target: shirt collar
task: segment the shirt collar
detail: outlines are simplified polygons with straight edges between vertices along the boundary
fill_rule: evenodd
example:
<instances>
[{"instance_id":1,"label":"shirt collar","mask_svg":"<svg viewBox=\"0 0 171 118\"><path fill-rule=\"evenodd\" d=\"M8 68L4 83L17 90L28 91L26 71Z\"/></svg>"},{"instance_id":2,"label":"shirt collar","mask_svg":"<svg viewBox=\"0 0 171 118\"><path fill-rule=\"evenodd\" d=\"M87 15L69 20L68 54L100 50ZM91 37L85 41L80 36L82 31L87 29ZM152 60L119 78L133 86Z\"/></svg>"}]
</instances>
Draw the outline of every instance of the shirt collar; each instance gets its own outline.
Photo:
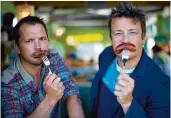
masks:
<instances>
[{"instance_id":1,"label":"shirt collar","mask_svg":"<svg viewBox=\"0 0 171 118\"><path fill-rule=\"evenodd\" d=\"M21 64L20 59L21 58L17 57L16 64L16 66L20 74L26 83L28 84L29 82L34 80L34 78L27 72L25 70Z\"/></svg>"}]
</instances>

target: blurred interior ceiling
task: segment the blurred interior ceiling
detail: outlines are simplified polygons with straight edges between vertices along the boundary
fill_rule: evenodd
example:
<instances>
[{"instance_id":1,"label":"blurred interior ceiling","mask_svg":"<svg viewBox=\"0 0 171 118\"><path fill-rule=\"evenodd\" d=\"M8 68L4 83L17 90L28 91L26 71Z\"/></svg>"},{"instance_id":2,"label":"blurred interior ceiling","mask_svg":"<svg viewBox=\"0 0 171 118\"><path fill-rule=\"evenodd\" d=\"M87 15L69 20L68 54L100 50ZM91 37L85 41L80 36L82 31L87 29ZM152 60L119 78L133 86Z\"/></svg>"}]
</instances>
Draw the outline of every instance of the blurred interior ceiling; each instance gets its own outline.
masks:
<instances>
[{"instance_id":1,"label":"blurred interior ceiling","mask_svg":"<svg viewBox=\"0 0 171 118\"><path fill-rule=\"evenodd\" d=\"M120 1L16 1L13 3L17 6L18 5L23 5L25 4L30 5L34 5L35 7L35 12L37 16L43 17L46 21L47 22L51 22L55 24L56 23L62 26L67 27L77 27L96 26L107 26L108 17L110 10L120 3ZM147 19L153 14L154 14L158 11L160 11L164 9L164 7L171 5L169 1L132 1L131 3L143 9L147 14Z\"/></svg>"}]
</instances>

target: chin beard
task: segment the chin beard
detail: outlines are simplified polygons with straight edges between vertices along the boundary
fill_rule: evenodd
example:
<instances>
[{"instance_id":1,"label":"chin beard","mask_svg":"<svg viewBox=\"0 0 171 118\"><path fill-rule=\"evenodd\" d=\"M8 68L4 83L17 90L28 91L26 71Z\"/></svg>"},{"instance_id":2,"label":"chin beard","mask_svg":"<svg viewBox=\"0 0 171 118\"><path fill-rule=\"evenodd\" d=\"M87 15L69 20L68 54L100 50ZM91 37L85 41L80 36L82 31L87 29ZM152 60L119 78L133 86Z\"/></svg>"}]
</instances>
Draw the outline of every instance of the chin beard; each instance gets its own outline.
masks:
<instances>
[{"instance_id":1,"label":"chin beard","mask_svg":"<svg viewBox=\"0 0 171 118\"><path fill-rule=\"evenodd\" d=\"M43 64L44 63L32 63L36 66L39 66Z\"/></svg>"},{"instance_id":2,"label":"chin beard","mask_svg":"<svg viewBox=\"0 0 171 118\"><path fill-rule=\"evenodd\" d=\"M43 64L43 61L41 60L35 60L37 61L32 61L32 64L36 66L39 66Z\"/></svg>"},{"instance_id":3,"label":"chin beard","mask_svg":"<svg viewBox=\"0 0 171 118\"><path fill-rule=\"evenodd\" d=\"M29 63L35 66L39 66L43 64L43 63L42 59L32 59L34 58L27 59L23 58L23 60L24 60L28 63Z\"/></svg>"}]
</instances>

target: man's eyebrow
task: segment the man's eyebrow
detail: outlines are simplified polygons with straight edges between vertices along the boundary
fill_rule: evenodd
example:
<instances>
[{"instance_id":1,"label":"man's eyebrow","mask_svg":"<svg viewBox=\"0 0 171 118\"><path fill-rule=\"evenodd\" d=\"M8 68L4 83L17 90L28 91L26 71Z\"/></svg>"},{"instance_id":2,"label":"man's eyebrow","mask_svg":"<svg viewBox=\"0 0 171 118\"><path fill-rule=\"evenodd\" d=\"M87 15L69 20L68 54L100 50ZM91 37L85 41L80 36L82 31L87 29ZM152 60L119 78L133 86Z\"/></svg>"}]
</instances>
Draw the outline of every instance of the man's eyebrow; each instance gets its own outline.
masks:
<instances>
[{"instance_id":1,"label":"man's eyebrow","mask_svg":"<svg viewBox=\"0 0 171 118\"><path fill-rule=\"evenodd\" d=\"M42 36L38 39L44 38L48 39L47 38L46 36Z\"/></svg>"},{"instance_id":2,"label":"man's eyebrow","mask_svg":"<svg viewBox=\"0 0 171 118\"><path fill-rule=\"evenodd\" d=\"M129 31L136 31L136 29L129 29Z\"/></svg>"},{"instance_id":3,"label":"man's eyebrow","mask_svg":"<svg viewBox=\"0 0 171 118\"><path fill-rule=\"evenodd\" d=\"M113 32L122 32L122 30L116 30Z\"/></svg>"},{"instance_id":4,"label":"man's eyebrow","mask_svg":"<svg viewBox=\"0 0 171 118\"><path fill-rule=\"evenodd\" d=\"M25 41L26 39L26 41L31 39L35 39L31 37L27 37L29 38L24 38Z\"/></svg>"}]
</instances>

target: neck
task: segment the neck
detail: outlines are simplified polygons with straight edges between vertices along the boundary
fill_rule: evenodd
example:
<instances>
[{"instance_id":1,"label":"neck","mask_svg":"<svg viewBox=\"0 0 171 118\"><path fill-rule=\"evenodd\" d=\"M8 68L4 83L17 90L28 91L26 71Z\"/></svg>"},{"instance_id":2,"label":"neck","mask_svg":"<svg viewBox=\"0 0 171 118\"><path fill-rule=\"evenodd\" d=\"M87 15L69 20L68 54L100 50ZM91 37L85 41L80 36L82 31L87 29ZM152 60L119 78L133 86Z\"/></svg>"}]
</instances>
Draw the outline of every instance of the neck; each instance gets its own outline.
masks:
<instances>
[{"instance_id":1,"label":"neck","mask_svg":"<svg viewBox=\"0 0 171 118\"><path fill-rule=\"evenodd\" d=\"M41 68L42 65L34 65L27 62L21 59L20 58L21 64L27 73L28 72L32 77L33 75L34 81L35 79L35 84L38 85L40 80L40 76Z\"/></svg>"},{"instance_id":2,"label":"neck","mask_svg":"<svg viewBox=\"0 0 171 118\"><path fill-rule=\"evenodd\" d=\"M128 60L125 65L125 69L130 69L135 68L139 61L141 57L142 53L142 50L141 53L135 57L128 59ZM120 57L118 57L117 62L120 67L124 67L123 66L122 58Z\"/></svg>"}]
</instances>

